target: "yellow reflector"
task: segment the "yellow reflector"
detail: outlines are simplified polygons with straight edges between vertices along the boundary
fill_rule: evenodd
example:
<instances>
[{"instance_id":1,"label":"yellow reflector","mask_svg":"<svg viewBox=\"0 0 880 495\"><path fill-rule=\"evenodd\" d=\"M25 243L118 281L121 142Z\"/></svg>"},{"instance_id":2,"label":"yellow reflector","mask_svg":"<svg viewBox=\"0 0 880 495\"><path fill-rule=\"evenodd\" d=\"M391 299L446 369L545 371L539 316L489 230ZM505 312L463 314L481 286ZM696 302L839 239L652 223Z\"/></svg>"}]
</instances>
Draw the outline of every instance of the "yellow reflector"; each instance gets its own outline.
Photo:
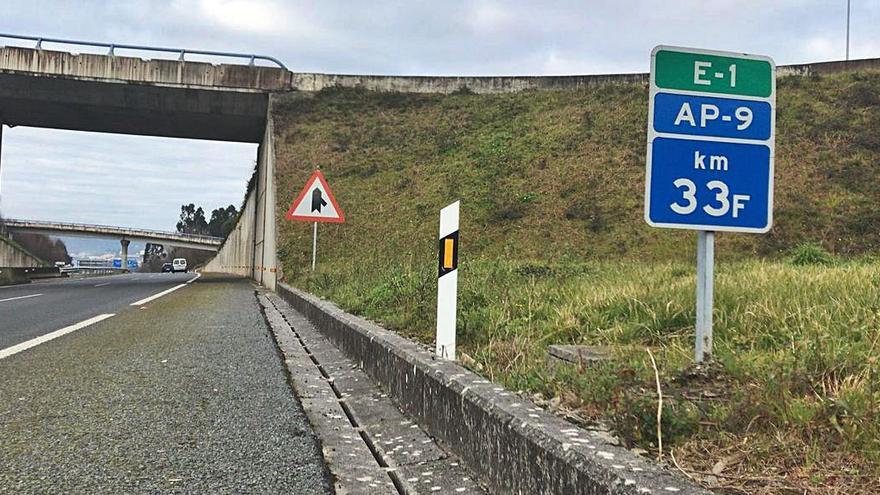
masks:
<instances>
[{"instance_id":1,"label":"yellow reflector","mask_svg":"<svg viewBox=\"0 0 880 495\"><path fill-rule=\"evenodd\" d=\"M444 260L443 264L444 268L449 269L453 268L453 259L454 239L445 239L444 244Z\"/></svg>"}]
</instances>

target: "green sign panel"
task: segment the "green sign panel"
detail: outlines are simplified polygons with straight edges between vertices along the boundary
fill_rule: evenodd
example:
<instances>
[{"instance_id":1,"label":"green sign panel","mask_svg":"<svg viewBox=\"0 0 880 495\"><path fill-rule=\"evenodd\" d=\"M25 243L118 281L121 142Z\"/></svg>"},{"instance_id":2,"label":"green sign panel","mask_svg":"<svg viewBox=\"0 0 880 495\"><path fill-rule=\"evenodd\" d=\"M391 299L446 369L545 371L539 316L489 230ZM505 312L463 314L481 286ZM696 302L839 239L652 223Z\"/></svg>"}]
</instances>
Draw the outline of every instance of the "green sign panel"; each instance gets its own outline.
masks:
<instances>
[{"instance_id":1,"label":"green sign panel","mask_svg":"<svg viewBox=\"0 0 880 495\"><path fill-rule=\"evenodd\" d=\"M654 64L655 83L658 88L766 98L772 95L774 74L771 60L752 57L744 58L718 55L706 53L685 52L662 48L656 52Z\"/></svg>"}]
</instances>

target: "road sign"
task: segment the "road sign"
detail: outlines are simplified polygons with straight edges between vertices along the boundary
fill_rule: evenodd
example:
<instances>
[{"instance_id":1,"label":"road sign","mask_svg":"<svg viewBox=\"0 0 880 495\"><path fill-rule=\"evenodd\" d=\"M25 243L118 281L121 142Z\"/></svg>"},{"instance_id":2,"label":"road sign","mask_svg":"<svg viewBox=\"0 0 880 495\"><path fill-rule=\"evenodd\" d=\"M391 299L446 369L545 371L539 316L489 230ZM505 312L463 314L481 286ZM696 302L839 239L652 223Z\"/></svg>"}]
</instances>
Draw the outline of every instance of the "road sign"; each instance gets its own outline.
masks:
<instances>
[{"instance_id":1,"label":"road sign","mask_svg":"<svg viewBox=\"0 0 880 495\"><path fill-rule=\"evenodd\" d=\"M652 52L645 196L645 219L651 226L711 231L767 233L772 224L774 151L775 141L775 63L768 57L695 49L658 46Z\"/></svg>"},{"instance_id":2,"label":"road sign","mask_svg":"<svg viewBox=\"0 0 880 495\"><path fill-rule=\"evenodd\" d=\"M451 360L456 360L457 287L457 275L459 243L459 222L460 200L441 209L440 215L439 242L437 314L435 354L439 357Z\"/></svg>"},{"instance_id":3,"label":"road sign","mask_svg":"<svg viewBox=\"0 0 880 495\"><path fill-rule=\"evenodd\" d=\"M645 196L645 219L651 226L698 230L696 297L697 301L695 357L698 363L712 354L714 231L748 232L763 233L770 229L772 222L775 127L775 63L768 57L695 49L658 46L652 51L649 100Z\"/></svg>"},{"instance_id":4,"label":"road sign","mask_svg":"<svg viewBox=\"0 0 880 495\"><path fill-rule=\"evenodd\" d=\"M287 220L297 220L315 222L341 223L345 221L343 212L336 201L322 173L317 169L307 182L300 194L293 202L286 216Z\"/></svg>"},{"instance_id":5,"label":"road sign","mask_svg":"<svg viewBox=\"0 0 880 495\"><path fill-rule=\"evenodd\" d=\"M286 216L287 220L313 221L313 241L312 272L316 268L317 245L317 222L340 223L345 221L343 212L336 201L323 175L320 170L316 170L307 182L304 188L293 202Z\"/></svg>"}]
</instances>

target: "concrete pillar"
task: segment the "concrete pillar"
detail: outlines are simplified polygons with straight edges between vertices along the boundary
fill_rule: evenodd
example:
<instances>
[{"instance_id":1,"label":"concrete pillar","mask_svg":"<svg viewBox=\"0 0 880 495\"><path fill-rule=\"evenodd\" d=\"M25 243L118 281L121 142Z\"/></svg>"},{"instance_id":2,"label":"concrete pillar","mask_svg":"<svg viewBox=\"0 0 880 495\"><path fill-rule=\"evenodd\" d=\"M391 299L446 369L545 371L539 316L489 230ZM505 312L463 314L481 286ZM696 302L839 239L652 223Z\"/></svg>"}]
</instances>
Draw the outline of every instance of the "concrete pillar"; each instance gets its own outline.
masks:
<instances>
[{"instance_id":1,"label":"concrete pillar","mask_svg":"<svg viewBox=\"0 0 880 495\"><path fill-rule=\"evenodd\" d=\"M121 269L127 270L128 248L131 241L127 239L123 239L119 242L121 242Z\"/></svg>"},{"instance_id":2,"label":"concrete pillar","mask_svg":"<svg viewBox=\"0 0 880 495\"><path fill-rule=\"evenodd\" d=\"M3 126L2 122L0 122L0 176L2 176L2 136ZM0 206L2 206L2 178L0 178ZM3 233L1 228L0 233Z\"/></svg>"}]
</instances>

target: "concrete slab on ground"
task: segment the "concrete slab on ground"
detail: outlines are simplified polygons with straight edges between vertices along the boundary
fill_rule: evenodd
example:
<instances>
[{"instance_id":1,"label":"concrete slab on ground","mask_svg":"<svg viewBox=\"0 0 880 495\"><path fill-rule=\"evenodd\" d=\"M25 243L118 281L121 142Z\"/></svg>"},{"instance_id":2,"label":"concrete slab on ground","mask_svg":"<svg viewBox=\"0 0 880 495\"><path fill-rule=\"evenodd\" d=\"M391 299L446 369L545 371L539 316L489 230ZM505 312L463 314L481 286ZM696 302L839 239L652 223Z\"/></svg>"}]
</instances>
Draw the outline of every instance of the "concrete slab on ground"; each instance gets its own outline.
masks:
<instances>
[{"instance_id":1,"label":"concrete slab on ground","mask_svg":"<svg viewBox=\"0 0 880 495\"><path fill-rule=\"evenodd\" d=\"M282 348L296 342L304 344L307 358L299 355L299 351L290 351L298 357L285 360L290 371L292 385L303 398L303 406L318 435L338 493L397 493L404 494L437 493L437 486L453 486L453 491L439 493L485 493L481 486L460 465L460 461L446 452L412 420L406 417L388 396L364 372L357 363L352 362L335 346L318 333L307 319L293 310L274 293L260 294L260 300ZM402 481L403 469L411 467L406 476L417 478L418 484ZM316 382L320 378L332 392L332 396ZM421 467L427 465L430 472L427 476Z\"/></svg>"}]
</instances>

